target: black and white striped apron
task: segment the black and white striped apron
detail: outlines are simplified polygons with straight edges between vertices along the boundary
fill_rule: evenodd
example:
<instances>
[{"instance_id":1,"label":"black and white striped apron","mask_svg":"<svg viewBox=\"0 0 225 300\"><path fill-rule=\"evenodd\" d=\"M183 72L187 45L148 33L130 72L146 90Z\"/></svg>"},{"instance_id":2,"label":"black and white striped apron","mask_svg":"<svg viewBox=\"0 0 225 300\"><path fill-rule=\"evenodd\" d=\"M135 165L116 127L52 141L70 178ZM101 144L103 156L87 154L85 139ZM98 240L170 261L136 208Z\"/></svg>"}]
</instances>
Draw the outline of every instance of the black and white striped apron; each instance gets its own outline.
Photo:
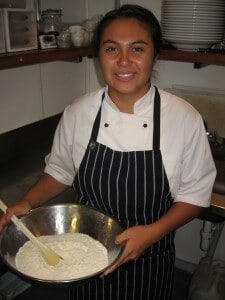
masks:
<instances>
[{"instance_id":1,"label":"black and white striped apron","mask_svg":"<svg viewBox=\"0 0 225 300\"><path fill-rule=\"evenodd\" d=\"M97 137L101 119L101 105L94 123L89 144L74 180L73 186L78 196L78 202L101 210L112 216L120 222L124 229L133 226L153 223L166 213L173 203L168 181L163 164L160 149L160 97L157 88L155 88L154 109L153 118L154 122L153 133L153 150L122 152L113 150L97 142ZM170 233L159 241L146 250L138 260L125 263L114 272L102 278L98 278L88 282L84 285L73 289L73 300L83 300L170 300L172 291L173 281L174 257L174 234Z\"/></svg>"}]
</instances>

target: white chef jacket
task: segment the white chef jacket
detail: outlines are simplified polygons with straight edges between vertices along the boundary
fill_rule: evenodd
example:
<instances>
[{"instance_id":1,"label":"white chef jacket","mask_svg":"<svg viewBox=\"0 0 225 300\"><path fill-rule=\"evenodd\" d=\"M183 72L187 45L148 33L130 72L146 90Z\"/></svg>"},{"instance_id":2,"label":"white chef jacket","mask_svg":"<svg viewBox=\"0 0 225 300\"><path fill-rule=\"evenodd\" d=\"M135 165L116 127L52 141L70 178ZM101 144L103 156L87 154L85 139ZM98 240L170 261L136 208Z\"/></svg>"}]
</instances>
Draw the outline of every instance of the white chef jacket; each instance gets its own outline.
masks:
<instances>
[{"instance_id":1,"label":"white chef jacket","mask_svg":"<svg viewBox=\"0 0 225 300\"><path fill-rule=\"evenodd\" d=\"M66 108L56 130L51 152L46 158L46 163L45 172L49 174L62 183L68 185L72 185L77 170L81 162L87 147L96 115L101 103L102 94L105 90L105 98L102 104L102 110L101 121L97 141L117 151L143 151L152 149L153 129L153 108L155 88L152 86L145 96L138 100L134 106L134 114L120 112L110 98L107 91L107 87L85 95L76 100ZM213 184L216 176L216 171L201 116L191 105L182 99L167 92L160 90L161 104L161 115L160 146L165 169L174 201L180 201L204 207L209 206Z\"/></svg>"}]
</instances>

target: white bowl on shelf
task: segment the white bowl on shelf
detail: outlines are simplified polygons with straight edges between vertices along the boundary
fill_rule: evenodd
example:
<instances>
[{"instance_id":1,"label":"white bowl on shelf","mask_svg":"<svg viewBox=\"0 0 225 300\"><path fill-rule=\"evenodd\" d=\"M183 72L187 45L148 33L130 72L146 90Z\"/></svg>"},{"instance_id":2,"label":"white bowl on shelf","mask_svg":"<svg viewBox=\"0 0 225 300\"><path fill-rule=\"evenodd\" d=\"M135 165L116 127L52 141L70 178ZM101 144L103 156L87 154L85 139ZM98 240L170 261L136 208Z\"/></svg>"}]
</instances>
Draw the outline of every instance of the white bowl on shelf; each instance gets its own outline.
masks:
<instances>
[{"instance_id":1,"label":"white bowl on shelf","mask_svg":"<svg viewBox=\"0 0 225 300\"><path fill-rule=\"evenodd\" d=\"M82 25L73 25L69 27L69 31L71 34L74 33L79 33L83 31L84 29Z\"/></svg>"},{"instance_id":2,"label":"white bowl on shelf","mask_svg":"<svg viewBox=\"0 0 225 300\"><path fill-rule=\"evenodd\" d=\"M79 47L83 46L84 39L83 34L79 34L75 33L77 34L71 34L71 40L73 44L74 47Z\"/></svg>"},{"instance_id":3,"label":"white bowl on shelf","mask_svg":"<svg viewBox=\"0 0 225 300\"><path fill-rule=\"evenodd\" d=\"M73 44L74 47L78 47L87 46L90 44L90 36L89 32L85 31L87 30L83 30L80 32L72 32L71 35L71 40Z\"/></svg>"}]
</instances>

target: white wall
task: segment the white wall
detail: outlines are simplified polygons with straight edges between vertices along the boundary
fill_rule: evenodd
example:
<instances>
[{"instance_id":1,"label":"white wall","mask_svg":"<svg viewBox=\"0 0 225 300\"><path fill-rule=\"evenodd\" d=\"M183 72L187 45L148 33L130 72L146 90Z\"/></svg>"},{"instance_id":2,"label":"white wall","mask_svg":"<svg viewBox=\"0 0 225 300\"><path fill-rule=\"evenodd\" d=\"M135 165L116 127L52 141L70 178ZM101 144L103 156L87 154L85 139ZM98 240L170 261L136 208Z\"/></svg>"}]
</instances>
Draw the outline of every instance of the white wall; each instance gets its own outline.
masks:
<instances>
[{"instance_id":1,"label":"white wall","mask_svg":"<svg viewBox=\"0 0 225 300\"><path fill-rule=\"evenodd\" d=\"M62 62L62 61L51 63L46 63L41 65L41 85L43 104L43 112L44 118L48 117L63 111L65 107L73 101L77 97L85 93L86 89L86 78L85 74L86 62L85 59L82 63L70 62Z\"/></svg>"},{"instance_id":2,"label":"white wall","mask_svg":"<svg viewBox=\"0 0 225 300\"><path fill-rule=\"evenodd\" d=\"M65 22L77 22L82 21L85 17L86 5L86 0L80 1L82 0L63 0L40 0L40 5L42 10L51 9L58 9L63 8L63 13L62 20Z\"/></svg>"},{"instance_id":3,"label":"white wall","mask_svg":"<svg viewBox=\"0 0 225 300\"><path fill-rule=\"evenodd\" d=\"M12 129L20 127L28 123L31 123L41 119L43 113L42 106L41 92L40 87L41 82L40 79L40 70L38 65L34 66L31 66L19 68L0 71L0 133L2 133Z\"/></svg>"}]
</instances>

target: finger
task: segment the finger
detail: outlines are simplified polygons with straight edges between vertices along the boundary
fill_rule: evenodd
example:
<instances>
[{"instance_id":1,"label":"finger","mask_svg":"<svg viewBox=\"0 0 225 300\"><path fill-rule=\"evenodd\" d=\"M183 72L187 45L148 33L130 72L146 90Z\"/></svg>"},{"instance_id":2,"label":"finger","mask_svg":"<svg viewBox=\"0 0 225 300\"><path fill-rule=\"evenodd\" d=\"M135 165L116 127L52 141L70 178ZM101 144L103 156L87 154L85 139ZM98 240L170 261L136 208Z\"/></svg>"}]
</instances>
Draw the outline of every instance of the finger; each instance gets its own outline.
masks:
<instances>
[{"instance_id":1,"label":"finger","mask_svg":"<svg viewBox=\"0 0 225 300\"><path fill-rule=\"evenodd\" d=\"M130 253L129 253L124 249L123 253L122 254L118 260L111 266L104 271L103 276L108 275L110 273L111 273L121 265L126 262L130 260L129 257L130 257Z\"/></svg>"},{"instance_id":2,"label":"finger","mask_svg":"<svg viewBox=\"0 0 225 300\"><path fill-rule=\"evenodd\" d=\"M2 217L0 225L0 233L2 231L9 221L7 219L5 215L4 217Z\"/></svg>"},{"instance_id":3,"label":"finger","mask_svg":"<svg viewBox=\"0 0 225 300\"><path fill-rule=\"evenodd\" d=\"M106 269L102 275L105 276L111 273L115 270L123 263L125 262L122 262L118 261L118 262L114 264L110 267Z\"/></svg>"},{"instance_id":4,"label":"finger","mask_svg":"<svg viewBox=\"0 0 225 300\"><path fill-rule=\"evenodd\" d=\"M115 243L119 244L123 244L124 243L125 244L127 240L127 237L124 233L123 231L121 234L117 235L115 239Z\"/></svg>"},{"instance_id":5,"label":"finger","mask_svg":"<svg viewBox=\"0 0 225 300\"><path fill-rule=\"evenodd\" d=\"M6 223L7 223L11 220L13 213L12 214L11 210L7 209L5 216Z\"/></svg>"}]
</instances>

